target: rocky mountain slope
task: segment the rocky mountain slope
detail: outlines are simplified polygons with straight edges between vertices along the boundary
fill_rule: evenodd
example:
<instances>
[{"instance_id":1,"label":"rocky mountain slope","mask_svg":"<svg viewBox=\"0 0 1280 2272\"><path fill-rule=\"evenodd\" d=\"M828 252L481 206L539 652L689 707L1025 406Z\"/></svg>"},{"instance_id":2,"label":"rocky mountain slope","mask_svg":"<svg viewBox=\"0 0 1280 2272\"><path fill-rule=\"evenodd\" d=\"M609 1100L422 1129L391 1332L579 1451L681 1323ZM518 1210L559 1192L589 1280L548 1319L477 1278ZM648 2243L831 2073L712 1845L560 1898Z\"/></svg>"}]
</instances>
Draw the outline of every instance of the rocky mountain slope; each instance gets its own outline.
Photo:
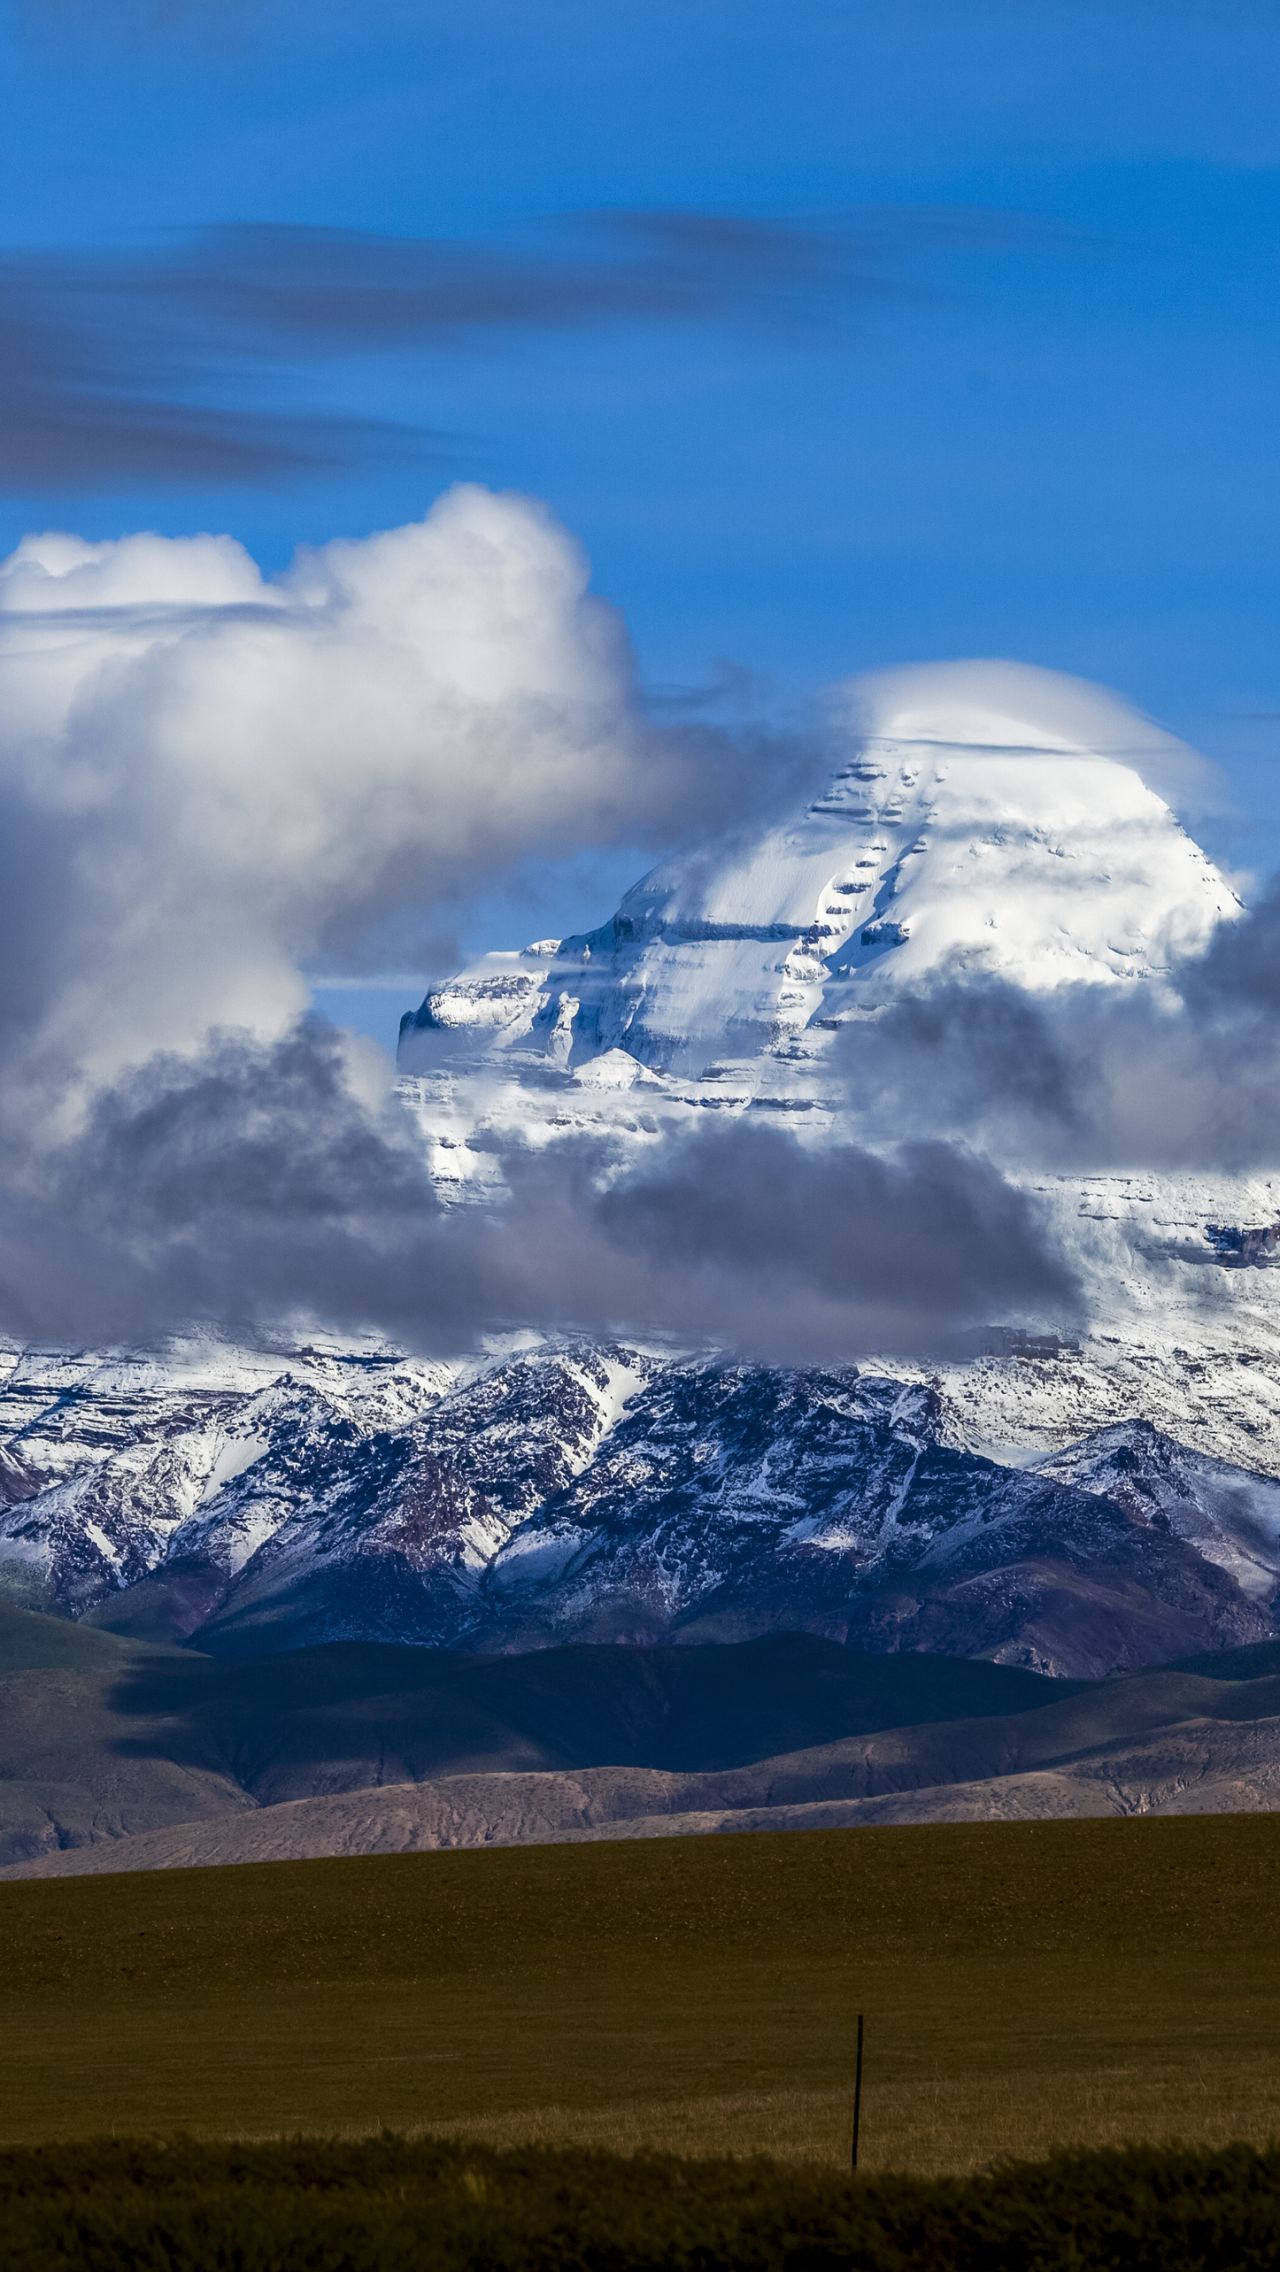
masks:
<instances>
[{"instance_id":1,"label":"rocky mountain slope","mask_svg":"<svg viewBox=\"0 0 1280 2272\"><path fill-rule=\"evenodd\" d=\"M1107 1431L1032 1466L996 1462L969 1449L940 1388L859 1373L739 1366L620 1348L575 1345L524 1351L449 1382L375 1369L372 1401L344 1381L287 1374L266 1388L249 1379L195 1409L182 1372L166 1397L150 1369L145 1407L94 1419L92 1392L52 1383L49 1410L29 1413L11 1448L27 1467L28 1491L0 1510L0 1583L11 1598L130 1634L241 1656L360 1638L479 1651L527 1650L566 1640L736 1640L777 1631L808 1631L879 1652L929 1650L1084 1676L1265 1638L1275 1629L1280 1487L1196 1454L1147 1428ZM56 1444L59 1471L41 1488L36 1475ZM27 1363L23 1396L34 1402L34 1371Z\"/></svg>"}]
</instances>

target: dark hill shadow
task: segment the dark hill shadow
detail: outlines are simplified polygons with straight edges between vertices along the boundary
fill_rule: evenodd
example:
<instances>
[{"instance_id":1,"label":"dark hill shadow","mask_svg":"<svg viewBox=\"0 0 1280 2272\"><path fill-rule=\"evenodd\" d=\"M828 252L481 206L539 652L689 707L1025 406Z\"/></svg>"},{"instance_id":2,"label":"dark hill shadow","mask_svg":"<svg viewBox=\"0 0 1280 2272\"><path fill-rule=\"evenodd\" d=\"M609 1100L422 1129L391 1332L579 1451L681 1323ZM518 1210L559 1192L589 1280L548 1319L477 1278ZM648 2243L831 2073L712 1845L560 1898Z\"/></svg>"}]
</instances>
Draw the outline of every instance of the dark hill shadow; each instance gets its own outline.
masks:
<instances>
[{"instance_id":1,"label":"dark hill shadow","mask_svg":"<svg viewBox=\"0 0 1280 2272\"><path fill-rule=\"evenodd\" d=\"M609 1765L693 1771L720 1769L890 1728L1012 1714L1078 1693L1083 1686L995 1664L918 1655L870 1656L809 1634L783 1634L745 1642L656 1646L577 1644L494 1658L373 1643L334 1643L250 1660L135 1648L111 1690L113 1709L137 1727L121 1743L133 1752L207 1765L215 1761L260 1803L463 1772L557 1770Z\"/></svg>"}]
</instances>

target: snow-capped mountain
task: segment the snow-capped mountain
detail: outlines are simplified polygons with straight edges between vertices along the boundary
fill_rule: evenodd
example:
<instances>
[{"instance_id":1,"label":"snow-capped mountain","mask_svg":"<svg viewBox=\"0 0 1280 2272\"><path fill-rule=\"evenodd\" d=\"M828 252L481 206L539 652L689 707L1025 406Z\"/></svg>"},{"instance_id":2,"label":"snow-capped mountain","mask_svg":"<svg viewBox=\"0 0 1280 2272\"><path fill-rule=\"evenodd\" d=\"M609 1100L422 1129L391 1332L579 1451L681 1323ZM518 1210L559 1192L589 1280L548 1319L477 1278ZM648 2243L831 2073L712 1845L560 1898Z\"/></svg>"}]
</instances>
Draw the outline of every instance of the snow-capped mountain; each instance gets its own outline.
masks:
<instances>
[{"instance_id":1,"label":"snow-capped mountain","mask_svg":"<svg viewBox=\"0 0 1280 2272\"><path fill-rule=\"evenodd\" d=\"M884 1650L919 1647L1087 1674L1260 1638L1276 1630L1280 1574L1280 1179L1154 1175L1139 1162L1127 1174L1031 1178L1090 1286L1092 1324L1072 1340L996 1319L969 1359L827 1371L726 1364L703 1352L536 1344L474 1364L427 1365L384 1350L228 1351L206 1343L152 1357L14 1351L0 1389L0 1585L39 1606L231 1652L358 1636L507 1651L570 1638L732 1637L800 1627ZM1042 673L917 674L882 685L833 780L796 815L682 855L642 881L600 930L488 958L432 993L403 1029L403 1089L447 1191L481 1198L513 1133L530 1145L605 1130L615 1148L652 1147L707 1113L787 1115L806 1144L855 1122L858 1027L930 974L991 971L1027 989L1152 987L1239 911L1233 893L1157 792L1171 750L1122 711Z\"/></svg>"},{"instance_id":2,"label":"snow-capped mountain","mask_svg":"<svg viewBox=\"0 0 1280 2272\"><path fill-rule=\"evenodd\" d=\"M1142 1521L1159 1525L1192 1544L1200 1555L1227 1571L1241 1591L1267 1601L1280 1583L1280 1484L1194 1450L1163 1436L1145 1419L1116 1423L1035 1463L1036 1472L1115 1502Z\"/></svg>"},{"instance_id":3,"label":"snow-capped mountain","mask_svg":"<svg viewBox=\"0 0 1280 2272\"><path fill-rule=\"evenodd\" d=\"M0 1425L8 1431L0 1461L0 1582L9 1595L78 1616L117 1591L137 1586L163 1566L166 1603L158 1622L179 1634L196 1626L225 1590L226 1581L311 1489L373 1431L405 1421L449 1384L449 1369L383 1352L295 1351L240 1351L205 1341L154 1353L98 1357L32 1350L11 1352L7 1378L0 1385Z\"/></svg>"},{"instance_id":4,"label":"snow-capped mountain","mask_svg":"<svg viewBox=\"0 0 1280 2272\"><path fill-rule=\"evenodd\" d=\"M452 1383L423 1379L417 1413L388 1428L343 1413L318 1385L290 1379L230 1396L196 1428L151 1430L0 1511L0 1584L12 1597L141 1636L193 1639L200 1648L242 1654L338 1639L375 1639L504 1652L565 1640L724 1639L803 1629L883 1652L916 1647L1084 1675L1264 1638L1276 1628L1274 1577L1220 1550L1243 1479L1146 1432L1143 1492L1126 1494L1127 1464L1091 1442L1065 1457L1060 1474L999 1464L956 1443L953 1417L939 1388L872 1375L724 1364L623 1349L573 1346L522 1352ZM1253 1481L1260 1526L1280 1488Z\"/></svg>"},{"instance_id":5,"label":"snow-capped mountain","mask_svg":"<svg viewBox=\"0 0 1280 2272\"><path fill-rule=\"evenodd\" d=\"M790 819L704 845L652 871L599 930L485 958L431 993L401 1028L402 1085L446 1190L479 1194L492 1184L504 1141L548 1143L590 1130L637 1151L714 1113L786 1121L806 1143L847 1131L873 1142L887 1133L858 1119L859 1030L898 996L932 977L992 973L1033 994L1068 986L1162 988L1167 969L1241 912L1233 890L1158 794L1177 748L1120 705L1044 672L961 666L891 675L871 688L848 756L822 791ZM1280 1176L1154 1172L1138 1160L1122 1172L1071 1176L1024 1172L1085 1286L1090 1322L1064 1345L1035 1320L1020 1334L1003 1319L963 1366L936 1360L963 1443L1001 1457L1047 1451L1121 1417L1137 1417L1238 1466L1280 1475L1280 1284L1273 1227L1280 1223Z\"/></svg>"},{"instance_id":6,"label":"snow-capped mountain","mask_svg":"<svg viewBox=\"0 0 1280 2272\"><path fill-rule=\"evenodd\" d=\"M850 755L818 795L788 821L697 849L659 867L629 891L612 920L594 932L487 957L429 995L402 1029L401 1062L406 1073L474 1062L478 1042L493 1073L509 1059L526 1079L537 1064L579 1075L588 1090L643 1084L645 1073L798 1102L821 1096L820 1068L833 1031L900 989L936 972L988 971L1037 989L1156 976L1176 957L1196 950L1239 905L1229 886L1141 774L1142 751L1092 746L1081 733L1131 731L1134 722L1086 701L1079 716L1057 690L1046 723L1045 673L1008 671L971 678L963 671L890 677L870 704Z\"/></svg>"}]
</instances>

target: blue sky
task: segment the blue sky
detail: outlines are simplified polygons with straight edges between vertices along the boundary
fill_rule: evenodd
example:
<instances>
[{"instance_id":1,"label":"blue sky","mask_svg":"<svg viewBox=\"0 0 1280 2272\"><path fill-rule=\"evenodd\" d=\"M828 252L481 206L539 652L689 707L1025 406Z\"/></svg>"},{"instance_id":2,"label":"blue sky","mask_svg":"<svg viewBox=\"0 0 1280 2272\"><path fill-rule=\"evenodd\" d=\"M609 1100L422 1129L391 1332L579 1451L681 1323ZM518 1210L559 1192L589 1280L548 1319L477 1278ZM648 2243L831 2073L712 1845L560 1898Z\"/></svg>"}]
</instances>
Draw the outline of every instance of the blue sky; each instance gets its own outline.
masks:
<instances>
[{"instance_id":1,"label":"blue sky","mask_svg":"<svg viewBox=\"0 0 1280 2272\"><path fill-rule=\"evenodd\" d=\"M920 658L999 653L1107 680L1223 763L1226 807L1195 825L1223 858L1280 866L1280 420L1280 8L1270 0L717 0L471 0L466 8L411 0L244 0L239 12L190 0L26 0L3 19L6 138L0 158L1 319L34 373L0 467L4 549L30 527L229 529L274 568L296 545L409 520L459 476L543 497L590 550L597 586L625 612L644 682L663 696L732 679L774 716L851 670ZM625 851L494 894L459 924L467 949L600 919L642 859ZM352 281L437 282L444 246L452 314L362 331ZM22 441L62 386L75 417L107 407L108 442ZM165 402L175 438L164 464L118 437L136 397ZM350 994L340 1011L388 1035L409 997ZM283 324L262 307L300 278L319 292Z\"/></svg>"}]
</instances>

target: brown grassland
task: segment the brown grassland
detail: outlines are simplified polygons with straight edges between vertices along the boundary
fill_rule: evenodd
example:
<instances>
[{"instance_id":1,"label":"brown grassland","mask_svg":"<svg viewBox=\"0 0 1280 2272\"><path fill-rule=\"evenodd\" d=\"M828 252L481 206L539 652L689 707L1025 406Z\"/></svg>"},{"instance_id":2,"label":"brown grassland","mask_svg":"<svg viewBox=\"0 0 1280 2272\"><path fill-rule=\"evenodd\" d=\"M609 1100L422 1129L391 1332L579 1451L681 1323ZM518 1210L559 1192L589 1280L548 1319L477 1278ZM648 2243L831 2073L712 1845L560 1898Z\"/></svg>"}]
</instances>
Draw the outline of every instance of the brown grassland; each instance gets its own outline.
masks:
<instances>
[{"instance_id":1,"label":"brown grassland","mask_svg":"<svg viewBox=\"0 0 1280 2272\"><path fill-rule=\"evenodd\" d=\"M501 2145L546 2143L807 2157L837 2168L847 2156L853 2014L867 2012L866 2167L948 2173L1069 2143L1265 2141L1280 2133L1280 1819L1243 1816L879 1829L423 1854L0 1886L0 2143L111 2133L246 2138L296 2133L440 2132Z\"/></svg>"}]
</instances>

